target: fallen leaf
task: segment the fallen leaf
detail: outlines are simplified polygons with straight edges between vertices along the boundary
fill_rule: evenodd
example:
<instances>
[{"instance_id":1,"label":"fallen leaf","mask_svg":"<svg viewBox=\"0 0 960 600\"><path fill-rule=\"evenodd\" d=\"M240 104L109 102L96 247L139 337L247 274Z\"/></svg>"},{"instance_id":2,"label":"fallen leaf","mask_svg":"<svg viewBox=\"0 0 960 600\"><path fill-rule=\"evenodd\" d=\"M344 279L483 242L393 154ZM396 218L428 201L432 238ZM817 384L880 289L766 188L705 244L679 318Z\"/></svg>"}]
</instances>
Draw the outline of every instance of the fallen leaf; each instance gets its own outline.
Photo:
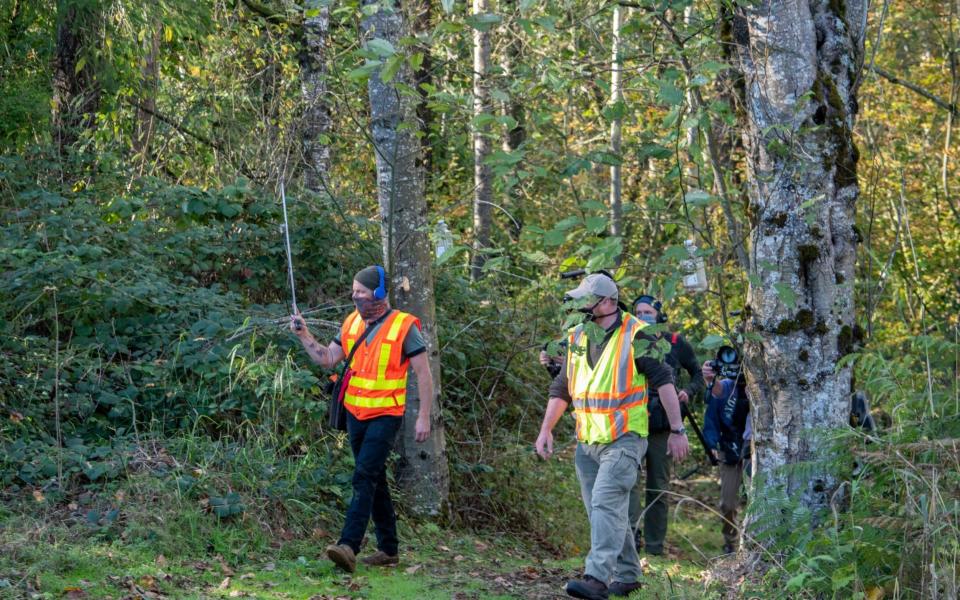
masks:
<instances>
[{"instance_id":1,"label":"fallen leaf","mask_svg":"<svg viewBox=\"0 0 960 600\"><path fill-rule=\"evenodd\" d=\"M65 598L74 599L78 599L87 598L87 594L82 588L74 586L69 586L64 588L63 593Z\"/></svg>"},{"instance_id":2,"label":"fallen leaf","mask_svg":"<svg viewBox=\"0 0 960 600\"><path fill-rule=\"evenodd\" d=\"M474 543L475 549L479 552L486 551L489 547L489 545L481 541L475 539Z\"/></svg>"},{"instance_id":3,"label":"fallen leaf","mask_svg":"<svg viewBox=\"0 0 960 600\"><path fill-rule=\"evenodd\" d=\"M512 587L512 584L503 577L501 576L494 579L494 583L496 583L505 587Z\"/></svg>"},{"instance_id":4,"label":"fallen leaf","mask_svg":"<svg viewBox=\"0 0 960 600\"><path fill-rule=\"evenodd\" d=\"M883 588L873 585L866 587L865 596L866 600L881 600L885 595L885 591Z\"/></svg>"},{"instance_id":5,"label":"fallen leaf","mask_svg":"<svg viewBox=\"0 0 960 600\"><path fill-rule=\"evenodd\" d=\"M79 509L79 505L73 502L72 502L68 504L68 509L73 512L77 511Z\"/></svg>"},{"instance_id":6,"label":"fallen leaf","mask_svg":"<svg viewBox=\"0 0 960 600\"><path fill-rule=\"evenodd\" d=\"M229 592L228 596L232 598L240 597L246 595L244 591L238 590L233 590Z\"/></svg>"},{"instance_id":7,"label":"fallen leaf","mask_svg":"<svg viewBox=\"0 0 960 600\"><path fill-rule=\"evenodd\" d=\"M463 555L456 555L453 560L456 562L460 562L466 559L465 558Z\"/></svg>"},{"instance_id":8,"label":"fallen leaf","mask_svg":"<svg viewBox=\"0 0 960 600\"><path fill-rule=\"evenodd\" d=\"M274 571L276 570L276 566L274 562L268 562L263 566L263 570L266 571Z\"/></svg>"},{"instance_id":9,"label":"fallen leaf","mask_svg":"<svg viewBox=\"0 0 960 600\"><path fill-rule=\"evenodd\" d=\"M43 491L37 490L33 490L32 494L36 502L41 503L45 501L45 497L42 492Z\"/></svg>"},{"instance_id":10,"label":"fallen leaf","mask_svg":"<svg viewBox=\"0 0 960 600\"><path fill-rule=\"evenodd\" d=\"M148 589L152 591L156 591L156 580L151 575L145 575L140 577L137 583L142 587Z\"/></svg>"},{"instance_id":11,"label":"fallen leaf","mask_svg":"<svg viewBox=\"0 0 960 600\"><path fill-rule=\"evenodd\" d=\"M225 577L218 586L217 590L225 590L229 587L231 582L231 578L229 577Z\"/></svg>"},{"instance_id":12,"label":"fallen leaf","mask_svg":"<svg viewBox=\"0 0 960 600\"><path fill-rule=\"evenodd\" d=\"M227 563L223 557L218 555L216 558L220 563L220 568L224 575L230 576L234 575L234 571Z\"/></svg>"},{"instance_id":13,"label":"fallen leaf","mask_svg":"<svg viewBox=\"0 0 960 600\"><path fill-rule=\"evenodd\" d=\"M14 423L20 423L24 418L22 414L16 411L12 411L9 416L10 420Z\"/></svg>"},{"instance_id":14,"label":"fallen leaf","mask_svg":"<svg viewBox=\"0 0 960 600\"><path fill-rule=\"evenodd\" d=\"M119 502L123 502L125 498L125 492L121 490L118 490L115 495L116 500Z\"/></svg>"},{"instance_id":15,"label":"fallen leaf","mask_svg":"<svg viewBox=\"0 0 960 600\"><path fill-rule=\"evenodd\" d=\"M253 573L245 573L240 576L241 581L242 580L246 580L250 579L255 578L255 574Z\"/></svg>"},{"instance_id":16,"label":"fallen leaf","mask_svg":"<svg viewBox=\"0 0 960 600\"><path fill-rule=\"evenodd\" d=\"M410 575L414 574L419 571L422 567L423 565L419 564L411 566L406 569L405 568L405 573Z\"/></svg>"},{"instance_id":17,"label":"fallen leaf","mask_svg":"<svg viewBox=\"0 0 960 600\"><path fill-rule=\"evenodd\" d=\"M161 567L162 568L166 566L167 564L167 560L163 554L159 554L161 555L158 555L155 562L156 562L157 566Z\"/></svg>"},{"instance_id":18,"label":"fallen leaf","mask_svg":"<svg viewBox=\"0 0 960 600\"><path fill-rule=\"evenodd\" d=\"M443 545L439 545L441 546L438 546L438 549L445 552L449 552L451 551L450 548L447 547Z\"/></svg>"}]
</instances>

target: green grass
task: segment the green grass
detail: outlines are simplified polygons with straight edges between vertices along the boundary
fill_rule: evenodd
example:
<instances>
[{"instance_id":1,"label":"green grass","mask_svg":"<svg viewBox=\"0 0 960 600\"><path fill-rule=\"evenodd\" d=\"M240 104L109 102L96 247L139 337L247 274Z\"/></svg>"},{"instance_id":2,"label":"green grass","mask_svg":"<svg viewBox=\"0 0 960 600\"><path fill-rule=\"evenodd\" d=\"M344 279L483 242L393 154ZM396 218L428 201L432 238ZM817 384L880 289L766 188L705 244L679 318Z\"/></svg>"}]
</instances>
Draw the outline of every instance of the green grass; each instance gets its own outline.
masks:
<instances>
[{"instance_id":1,"label":"green grass","mask_svg":"<svg viewBox=\"0 0 960 600\"><path fill-rule=\"evenodd\" d=\"M402 527L406 547L399 568L373 569L361 565L353 576L342 573L322 557L322 549L332 538L278 540L265 533L252 517L233 523L218 523L213 516L190 506L172 504L165 509L128 503L118 524L104 529L65 519L63 511L27 512L33 507L23 504L5 513L0 522L0 575L10 586L0 589L0 598L19 598L34 592L38 598L59 598L81 589L84 598L119 598L143 592L160 593L172 598L224 598L249 597L270 599L319 597L380 598L421 600L457 598L552 598L561 593L562 582L582 571L583 556L553 558L517 539L489 537L442 529L431 524ZM686 542L680 542L677 549L684 557L652 558L647 569L647 597L666 598L703 597L700 575L705 563L687 560ZM695 533L702 524L688 520L673 524L677 538Z\"/></svg>"},{"instance_id":2,"label":"green grass","mask_svg":"<svg viewBox=\"0 0 960 600\"><path fill-rule=\"evenodd\" d=\"M155 461L113 481L76 488L70 495L37 498L25 490L8 495L0 507L0 599L73 597L113 599L161 594L170 598L346 598L430 600L434 599L560 598L565 580L580 576L589 542L588 528L570 464L531 463L527 480L514 482L516 496L503 496L516 504L524 502L520 487L549 491L536 504L538 522L553 527L550 538L541 539L527 532L445 526L401 517L402 558L399 568L370 569L361 565L354 575L343 574L322 556L325 546L335 540L342 518L337 500L265 493L276 481L298 481L298 468L259 448L227 450L227 446L214 444L187 446L177 449L178 467L170 469ZM647 557L644 598L706 598L702 575L720 549L719 521L707 508L715 504L718 486L715 480L701 479L675 488L681 504L671 512L667 557ZM242 515L220 520L210 510L209 496L235 490L246 504ZM185 488L183 474L191 474L193 482ZM337 481L335 472L320 481Z\"/></svg>"}]
</instances>

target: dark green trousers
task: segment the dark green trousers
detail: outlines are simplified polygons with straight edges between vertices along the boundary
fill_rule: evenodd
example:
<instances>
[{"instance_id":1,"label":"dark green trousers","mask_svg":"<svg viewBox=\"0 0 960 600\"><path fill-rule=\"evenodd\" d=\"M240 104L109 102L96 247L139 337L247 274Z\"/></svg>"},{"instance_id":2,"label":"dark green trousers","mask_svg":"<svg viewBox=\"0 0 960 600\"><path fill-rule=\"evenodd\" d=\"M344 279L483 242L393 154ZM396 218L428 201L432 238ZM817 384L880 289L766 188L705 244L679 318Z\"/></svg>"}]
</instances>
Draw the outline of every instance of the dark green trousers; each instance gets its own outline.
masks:
<instances>
[{"instance_id":1,"label":"dark green trousers","mask_svg":"<svg viewBox=\"0 0 960 600\"><path fill-rule=\"evenodd\" d=\"M630 496L629 517L634 528L642 527L645 553L658 554L663 552L669 514L668 497L670 477L670 458L667 454L667 443L670 431L653 432L647 437L648 445L643 465L646 478L639 478Z\"/></svg>"}]
</instances>

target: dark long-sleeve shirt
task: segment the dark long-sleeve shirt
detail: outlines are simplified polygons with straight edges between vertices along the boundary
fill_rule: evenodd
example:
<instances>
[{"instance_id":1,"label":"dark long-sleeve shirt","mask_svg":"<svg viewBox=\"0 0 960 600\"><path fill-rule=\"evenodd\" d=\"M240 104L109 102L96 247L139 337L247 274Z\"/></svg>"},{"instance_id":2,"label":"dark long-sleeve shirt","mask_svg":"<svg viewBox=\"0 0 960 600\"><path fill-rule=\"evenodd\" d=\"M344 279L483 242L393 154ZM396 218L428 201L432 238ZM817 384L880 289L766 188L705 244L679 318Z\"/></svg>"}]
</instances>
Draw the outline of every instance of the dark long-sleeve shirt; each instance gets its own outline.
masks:
<instances>
[{"instance_id":1,"label":"dark long-sleeve shirt","mask_svg":"<svg viewBox=\"0 0 960 600\"><path fill-rule=\"evenodd\" d=\"M661 386L673 383L673 371L669 365L651 357L641 356L635 359L637 371L646 377L649 388L656 389ZM566 356L560 372L554 379L549 388L549 397L562 399L569 404L573 401L569 392L566 371ZM607 330L604 338L599 344L588 339L588 350L587 354L588 364L593 366L599 358L615 330L622 325L622 314ZM650 343L654 343L657 339L641 331L637 332L634 340L645 340Z\"/></svg>"},{"instance_id":2,"label":"dark long-sleeve shirt","mask_svg":"<svg viewBox=\"0 0 960 600\"><path fill-rule=\"evenodd\" d=\"M671 344L671 349L665 360L674 370L675 384L679 386L681 368L689 374L689 381L682 391L686 392L691 401L704 391L704 384L701 365L692 347L679 333L664 333L665 338L672 341L675 335L676 342ZM678 392L682 390L678 387Z\"/></svg>"}]
</instances>

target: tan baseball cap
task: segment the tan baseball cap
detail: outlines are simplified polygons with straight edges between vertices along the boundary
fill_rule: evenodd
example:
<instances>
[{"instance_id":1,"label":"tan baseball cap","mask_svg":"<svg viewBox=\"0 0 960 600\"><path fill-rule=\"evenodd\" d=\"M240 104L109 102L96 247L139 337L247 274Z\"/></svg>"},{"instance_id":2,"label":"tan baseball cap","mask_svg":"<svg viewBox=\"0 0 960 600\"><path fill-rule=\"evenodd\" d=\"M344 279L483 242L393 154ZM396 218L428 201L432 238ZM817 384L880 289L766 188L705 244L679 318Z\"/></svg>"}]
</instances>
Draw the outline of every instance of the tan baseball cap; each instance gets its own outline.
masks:
<instances>
[{"instance_id":1,"label":"tan baseball cap","mask_svg":"<svg viewBox=\"0 0 960 600\"><path fill-rule=\"evenodd\" d=\"M618 288L614 280L608 276L601 273L593 273L584 278L576 288L567 292L566 295L573 299L579 299L591 295L603 298L608 298L618 299Z\"/></svg>"}]
</instances>

